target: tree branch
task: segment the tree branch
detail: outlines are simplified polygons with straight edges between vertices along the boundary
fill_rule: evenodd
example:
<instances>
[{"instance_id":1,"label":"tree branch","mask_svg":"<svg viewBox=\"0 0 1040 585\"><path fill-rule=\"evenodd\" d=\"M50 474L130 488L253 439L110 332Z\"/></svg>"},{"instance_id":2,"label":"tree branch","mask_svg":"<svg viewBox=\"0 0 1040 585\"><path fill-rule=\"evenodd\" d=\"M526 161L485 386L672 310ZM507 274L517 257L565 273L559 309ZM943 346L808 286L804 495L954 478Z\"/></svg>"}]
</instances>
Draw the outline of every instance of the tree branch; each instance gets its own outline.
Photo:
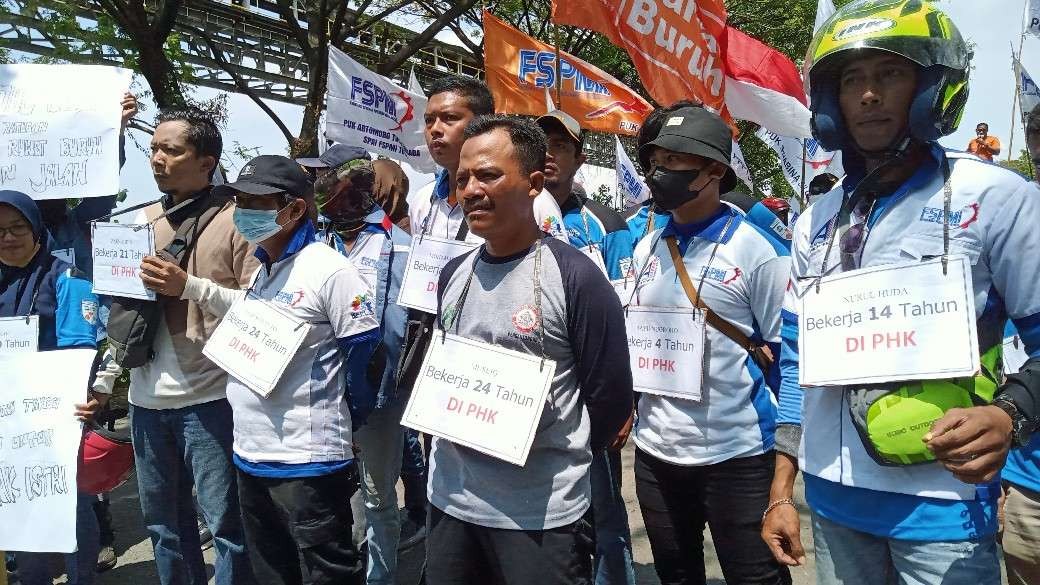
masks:
<instances>
[{"instance_id":1,"label":"tree branch","mask_svg":"<svg viewBox=\"0 0 1040 585\"><path fill-rule=\"evenodd\" d=\"M415 3L415 0L401 0L401 1L387 8L373 16L361 24L356 24L350 32L356 34L369 28L373 25L383 20L394 12L401 9L410 4ZM360 15L357 20L360 21Z\"/></svg>"},{"instance_id":2,"label":"tree branch","mask_svg":"<svg viewBox=\"0 0 1040 585\"><path fill-rule=\"evenodd\" d=\"M467 34L459 24L458 21L454 19L446 25L475 57L483 59L483 40L479 44L472 41ZM433 14L437 14L437 8L429 3L425 0L415 0L418 5ZM481 23L478 19L477 24Z\"/></svg>"},{"instance_id":3,"label":"tree branch","mask_svg":"<svg viewBox=\"0 0 1040 585\"><path fill-rule=\"evenodd\" d=\"M379 65L378 72L385 76L402 65L405 61L433 39L445 26L475 4L478 0L456 0L453 7L449 10L441 14L421 33L412 39L409 43L405 44L386 61Z\"/></svg>"},{"instance_id":4,"label":"tree branch","mask_svg":"<svg viewBox=\"0 0 1040 585\"><path fill-rule=\"evenodd\" d=\"M235 71L233 67L226 59L223 52L207 33L198 28L185 25L192 33L203 40L215 60L223 71L230 75L239 91L249 97L263 111L267 114L283 134L289 145L293 144L295 137L276 113L249 87L247 82Z\"/></svg>"},{"instance_id":5,"label":"tree branch","mask_svg":"<svg viewBox=\"0 0 1040 585\"><path fill-rule=\"evenodd\" d=\"M290 0L276 0L280 15L286 22L291 33L302 50L308 57L312 56L313 50L310 44L308 36L296 18L291 5Z\"/></svg>"},{"instance_id":6,"label":"tree branch","mask_svg":"<svg viewBox=\"0 0 1040 585\"><path fill-rule=\"evenodd\" d=\"M161 39L163 42L169 36L176 22L177 14L182 4L182 0L163 0L161 4L155 20L152 26L153 33L156 39Z\"/></svg>"}]
</instances>

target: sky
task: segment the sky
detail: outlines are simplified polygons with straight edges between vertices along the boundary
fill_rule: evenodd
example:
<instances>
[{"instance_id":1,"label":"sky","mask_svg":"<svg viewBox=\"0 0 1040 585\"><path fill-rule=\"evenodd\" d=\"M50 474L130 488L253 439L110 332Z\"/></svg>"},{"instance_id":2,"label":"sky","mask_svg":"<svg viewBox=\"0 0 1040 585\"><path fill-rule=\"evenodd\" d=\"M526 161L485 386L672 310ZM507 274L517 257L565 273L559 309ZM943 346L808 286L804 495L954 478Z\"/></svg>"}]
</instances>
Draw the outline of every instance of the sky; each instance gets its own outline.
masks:
<instances>
[{"instance_id":1,"label":"sky","mask_svg":"<svg viewBox=\"0 0 1040 585\"><path fill-rule=\"evenodd\" d=\"M1023 28L1022 21L1026 0L942 0L937 4L949 14L966 39L975 44L970 83L970 95L962 123L958 131L940 141L947 147L963 149L974 136L974 128L978 122L987 121L992 135L999 137L1004 147L1002 158L1006 157L1008 144L1012 142L1015 155L1025 146L1021 120L1016 113L1014 139L1011 139L1011 111L1015 82L1011 61L1012 45L1017 52ZM236 142L245 147L258 148L262 154L283 154L287 152L286 142L274 124L251 100L240 94L230 94L228 102L230 117L224 132L225 152L230 152ZM158 197L145 152L134 147L132 139L128 144L128 158L122 172L122 185L129 191L125 206ZM1040 38L1030 36L1024 40L1022 63L1033 74L1034 79L1040 79ZM278 102L267 102L293 132L298 131L302 118L302 108ZM232 179L244 161L233 156L225 156L224 162ZM205 88L197 88L194 95L201 100L213 97L218 91ZM131 132L146 150L149 136L140 133ZM150 109L143 117L149 121L154 114L154 106L146 104ZM449 33L437 38L451 42ZM138 75L138 84L144 82Z\"/></svg>"}]
</instances>

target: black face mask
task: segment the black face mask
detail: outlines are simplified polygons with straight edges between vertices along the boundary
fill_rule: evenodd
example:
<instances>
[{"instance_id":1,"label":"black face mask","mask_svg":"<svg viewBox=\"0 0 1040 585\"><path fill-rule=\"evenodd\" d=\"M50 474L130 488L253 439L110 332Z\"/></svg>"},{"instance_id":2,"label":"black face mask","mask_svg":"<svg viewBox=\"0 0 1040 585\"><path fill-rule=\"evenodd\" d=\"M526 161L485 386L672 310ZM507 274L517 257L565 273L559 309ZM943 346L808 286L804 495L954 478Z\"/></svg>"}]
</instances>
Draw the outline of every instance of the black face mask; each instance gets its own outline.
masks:
<instances>
[{"instance_id":1,"label":"black face mask","mask_svg":"<svg viewBox=\"0 0 1040 585\"><path fill-rule=\"evenodd\" d=\"M699 176L701 170L686 170L680 171L657 167L649 177L647 183L656 206L665 211L671 211L694 199L699 196L700 190L693 191L689 189L689 185Z\"/></svg>"}]
</instances>

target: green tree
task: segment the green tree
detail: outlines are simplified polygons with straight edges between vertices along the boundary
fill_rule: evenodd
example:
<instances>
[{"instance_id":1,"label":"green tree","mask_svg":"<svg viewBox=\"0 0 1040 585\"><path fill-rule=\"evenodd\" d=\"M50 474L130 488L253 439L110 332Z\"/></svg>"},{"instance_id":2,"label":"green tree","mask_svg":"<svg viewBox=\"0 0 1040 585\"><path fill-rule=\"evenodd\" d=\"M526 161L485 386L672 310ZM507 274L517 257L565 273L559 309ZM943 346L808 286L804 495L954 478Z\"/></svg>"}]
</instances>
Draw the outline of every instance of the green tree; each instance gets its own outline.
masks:
<instances>
[{"instance_id":1,"label":"green tree","mask_svg":"<svg viewBox=\"0 0 1040 585\"><path fill-rule=\"evenodd\" d=\"M1031 179L1035 179L1034 171L1031 159L1028 150L1022 149L1018 157L1009 161L1005 159L997 161L1000 165L1013 170L1026 177Z\"/></svg>"}]
</instances>

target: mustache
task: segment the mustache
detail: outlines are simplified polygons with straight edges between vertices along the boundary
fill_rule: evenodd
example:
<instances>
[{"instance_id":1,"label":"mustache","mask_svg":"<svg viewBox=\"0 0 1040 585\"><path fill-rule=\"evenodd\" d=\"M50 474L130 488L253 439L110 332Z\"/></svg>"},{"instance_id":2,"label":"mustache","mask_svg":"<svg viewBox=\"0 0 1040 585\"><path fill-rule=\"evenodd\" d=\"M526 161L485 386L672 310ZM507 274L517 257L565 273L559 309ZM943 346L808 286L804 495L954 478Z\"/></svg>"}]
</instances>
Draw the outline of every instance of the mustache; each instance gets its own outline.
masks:
<instances>
[{"instance_id":1,"label":"mustache","mask_svg":"<svg viewBox=\"0 0 1040 585\"><path fill-rule=\"evenodd\" d=\"M491 211L495 206L487 199L480 199L476 200L463 200L463 209L466 214L476 211Z\"/></svg>"}]
</instances>

